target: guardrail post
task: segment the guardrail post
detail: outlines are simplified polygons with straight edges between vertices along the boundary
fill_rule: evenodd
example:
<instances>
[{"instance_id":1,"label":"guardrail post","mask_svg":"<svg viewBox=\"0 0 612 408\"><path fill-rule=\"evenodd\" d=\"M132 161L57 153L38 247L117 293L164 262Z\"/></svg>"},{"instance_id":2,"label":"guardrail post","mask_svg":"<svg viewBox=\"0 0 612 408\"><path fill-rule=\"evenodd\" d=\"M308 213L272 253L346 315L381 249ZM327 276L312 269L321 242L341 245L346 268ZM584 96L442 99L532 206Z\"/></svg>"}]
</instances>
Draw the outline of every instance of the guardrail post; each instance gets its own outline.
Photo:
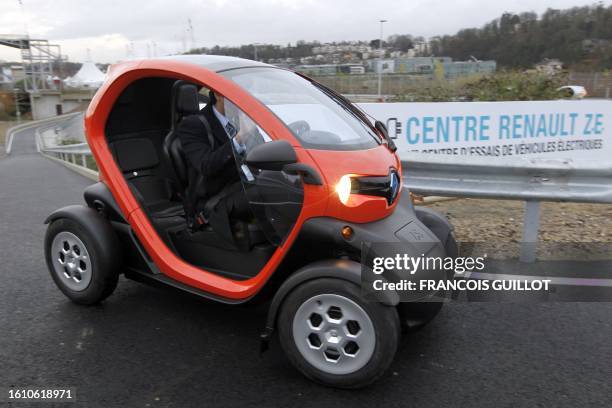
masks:
<instances>
[{"instance_id":1,"label":"guardrail post","mask_svg":"<svg viewBox=\"0 0 612 408\"><path fill-rule=\"evenodd\" d=\"M87 167L86 156L87 155L83 154L81 156L81 163L83 167Z\"/></svg>"},{"instance_id":2,"label":"guardrail post","mask_svg":"<svg viewBox=\"0 0 612 408\"><path fill-rule=\"evenodd\" d=\"M521 243L520 260L521 262L530 263L536 261L538 236L540 220L540 202L538 201L529 200L525 202L525 208L522 239Z\"/></svg>"}]
</instances>

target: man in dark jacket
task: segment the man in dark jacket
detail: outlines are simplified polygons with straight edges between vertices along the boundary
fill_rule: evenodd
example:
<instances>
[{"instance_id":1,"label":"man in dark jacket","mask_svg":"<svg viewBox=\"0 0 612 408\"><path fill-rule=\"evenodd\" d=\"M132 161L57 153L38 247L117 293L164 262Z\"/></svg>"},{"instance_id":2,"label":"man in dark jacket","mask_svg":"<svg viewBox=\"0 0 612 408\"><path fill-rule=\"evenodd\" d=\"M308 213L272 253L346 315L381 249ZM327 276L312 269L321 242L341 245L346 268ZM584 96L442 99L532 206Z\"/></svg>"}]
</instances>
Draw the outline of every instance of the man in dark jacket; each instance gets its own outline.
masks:
<instances>
[{"instance_id":1,"label":"man in dark jacket","mask_svg":"<svg viewBox=\"0 0 612 408\"><path fill-rule=\"evenodd\" d=\"M188 199L193 200L196 217L200 223L209 223L215 231L228 240L233 242L230 219L240 219L245 220L250 217L248 202L242 188L234 156L233 149L239 154L245 153L245 147L242 140L248 129L237 129L228 119L225 115L225 101L223 97L210 92L210 103L198 114L187 116L180 123L177 130L177 135L181 142L183 152L189 165L189 174ZM208 127L213 135L211 139L208 134Z\"/></svg>"}]
</instances>

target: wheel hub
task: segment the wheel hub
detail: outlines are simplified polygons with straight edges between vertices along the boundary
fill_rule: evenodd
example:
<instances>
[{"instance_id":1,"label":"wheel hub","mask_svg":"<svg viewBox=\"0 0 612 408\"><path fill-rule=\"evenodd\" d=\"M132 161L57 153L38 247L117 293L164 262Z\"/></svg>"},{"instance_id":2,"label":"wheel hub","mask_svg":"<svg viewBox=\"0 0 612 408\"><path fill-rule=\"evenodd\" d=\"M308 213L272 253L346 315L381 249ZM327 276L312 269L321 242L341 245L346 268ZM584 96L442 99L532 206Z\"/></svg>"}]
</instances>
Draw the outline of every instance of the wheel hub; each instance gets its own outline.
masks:
<instances>
[{"instance_id":1,"label":"wheel hub","mask_svg":"<svg viewBox=\"0 0 612 408\"><path fill-rule=\"evenodd\" d=\"M320 294L305 301L296 312L293 322L293 334L298 350L307 361L318 369L331 374L348 374L358 370L368 363L374 351L376 338L373 324L369 316L362 307L349 298L335 294Z\"/></svg>"},{"instance_id":2,"label":"wheel hub","mask_svg":"<svg viewBox=\"0 0 612 408\"><path fill-rule=\"evenodd\" d=\"M81 291L87 288L91 281L92 273L92 266L90 257L87 249L82 240L72 233L67 231L62 231L55 236L51 245L51 252L53 259L53 271L68 288L75 291Z\"/></svg>"}]
</instances>

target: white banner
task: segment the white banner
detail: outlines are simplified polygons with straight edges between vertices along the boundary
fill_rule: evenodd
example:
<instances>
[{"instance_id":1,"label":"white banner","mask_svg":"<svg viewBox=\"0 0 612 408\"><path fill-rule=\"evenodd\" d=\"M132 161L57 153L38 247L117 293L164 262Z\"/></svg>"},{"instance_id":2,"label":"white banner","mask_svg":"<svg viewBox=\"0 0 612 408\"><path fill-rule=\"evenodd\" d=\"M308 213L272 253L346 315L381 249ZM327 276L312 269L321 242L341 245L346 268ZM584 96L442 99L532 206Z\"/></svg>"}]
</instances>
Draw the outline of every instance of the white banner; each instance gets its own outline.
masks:
<instances>
[{"instance_id":1,"label":"white banner","mask_svg":"<svg viewBox=\"0 0 612 408\"><path fill-rule=\"evenodd\" d=\"M568 160L574 164L589 167L611 166L612 160L612 101L602 100L591 100L569 101L477 102L436 103L367 103L359 104L366 112L387 125L391 137L395 139L400 158L410 152L418 152L456 156L472 156L502 158L546 158Z\"/></svg>"}]
</instances>

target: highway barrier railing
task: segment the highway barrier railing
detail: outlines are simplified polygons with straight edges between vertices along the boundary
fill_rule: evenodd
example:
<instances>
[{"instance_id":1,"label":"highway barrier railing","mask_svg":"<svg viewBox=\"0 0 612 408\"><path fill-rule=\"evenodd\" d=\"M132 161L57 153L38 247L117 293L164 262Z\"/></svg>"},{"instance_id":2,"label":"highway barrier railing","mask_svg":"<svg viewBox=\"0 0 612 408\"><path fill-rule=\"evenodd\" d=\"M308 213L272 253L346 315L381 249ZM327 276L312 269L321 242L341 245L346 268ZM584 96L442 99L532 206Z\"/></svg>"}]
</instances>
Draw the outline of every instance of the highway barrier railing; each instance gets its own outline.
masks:
<instances>
[{"instance_id":1,"label":"highway barrier railing","mask_svg":"<svg viewBox=\"0 0 612 408\"><path fill-rule=\"evenodd\" d=\"M37 150L43 155L55 161L57 161L69 168L93 180L98 180L98 168L88 143L79 143L55 146L46 146L43 132L53 128L55 133L64 133L66 129L74 129L75 127L70 124L74 122L73 117L68 117L58 118L56 121L44 124L36 128L36 140ZM62 124L69 124L66 128L62 128ZM83 135L73 135L82 138ZM78 129L82 129L82 127L76 127ZM77 138L72 138L78 140Z\"/></svg>"},{"instance_id":2,"label":"highway barrier railing","mask_svg":"<svg viewBox=\"0 0 612 408\"><path fill-rule=\"evenodd\" d=\"M53 124L67 120L78 116L82 116L82 112L75 112L68 114L62 115L35 121L30 121L19 124L8 129L6 133L6 141L5 150L7 155L11 154L14 136L21 130L31 127L39 127L48 124Z\"/></svg>"}]
</instances>

